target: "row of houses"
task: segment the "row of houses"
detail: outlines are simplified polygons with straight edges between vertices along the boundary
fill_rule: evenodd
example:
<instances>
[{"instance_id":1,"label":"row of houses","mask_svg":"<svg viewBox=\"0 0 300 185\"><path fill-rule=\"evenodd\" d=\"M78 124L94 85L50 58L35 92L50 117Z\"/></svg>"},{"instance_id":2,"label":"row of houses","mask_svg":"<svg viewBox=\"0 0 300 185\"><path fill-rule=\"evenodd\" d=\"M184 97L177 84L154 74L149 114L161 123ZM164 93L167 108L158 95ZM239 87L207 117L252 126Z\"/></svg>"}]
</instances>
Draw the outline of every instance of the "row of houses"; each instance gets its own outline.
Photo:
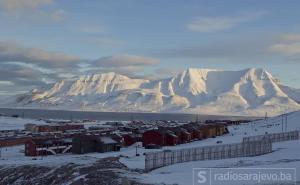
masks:
<instances>
[{"instance_id":1,"label":"row of houses","mask_svg":"<svg viewBox=\"0 0 300 185\"><path fill-rule=\"evenodd\" d=\"M72 130L83 130L85 129L83 124L72 124L67 123L63 124L50 124L44 125L30 124L26 124L25 126L25 130L30 131L34 133L45 132L64 132Z\"/></svg>"},{"instance_id":2,"label":"row of houses","mask_svg":"<svg viewBox=\"0 0 300 185\"><path fill-rule=\"evenodd\" d=\"M228 133L227 127L223 124L204 124L194 123L191 123L180 126L170 127L159 127L156 129L149 130L143 133L142 138L143 146L146 147L150 145L167 146L172 146L184 143L187 143L195 140L199 140L218 136Z\"/></svg>"},{"instance_id":3,"label":"row of houses","mask_svg":"<svg viewBox=\"0 0 300 185\"><path fill-rule=\"evenodd\" d=\"M220 124L220 123L228 126L231 125L238 125L242 123L248 123L254 120L250 120L244 119L246 120L206 120L205 123L208 124Z\"/></svg>"},{"instance_id":4,"label":"row of houses","mask_svg":"<svg viewBox=\"0 0 300 185\"><path fill-rule=\"evenodd\" d=\"M101 152L119 151L121 146L121 142L111 136L89 135L78 135L72 138L48 138L50 137L32 138L25 142L25 156L41 156L61 154L68 153L81 154L95 152Z\"/></svg>"},{"instance_id":5,"label":"row of houses","mask_svg":"<svg viewBox=\"0 0 300 185\"><path fill-rule=\"evenodd\" d=\"M133 122L126 124L118 122L110 122L104 125L93 126L85 129L83 124L64 123L43 125L31 124L26 124L25 129L22 133L24 137L20 139L20 131L12 139L7 139L11 132L6 132L3 142L0 141L0 146L8 146L21 144L25 144L25 155L29 156L50 155L64 153L73 153L80 154L92 152L99 152L118 151L123 146L129 146L137 142L143 142L143 146L155 145L162 146L171 146L198 140L222 135L228 132L225 124L205 124L195 123L181 124L174 122L161 122L157 123L153 123L149 125L143 122Z\"/></svg>"}]
</instances>

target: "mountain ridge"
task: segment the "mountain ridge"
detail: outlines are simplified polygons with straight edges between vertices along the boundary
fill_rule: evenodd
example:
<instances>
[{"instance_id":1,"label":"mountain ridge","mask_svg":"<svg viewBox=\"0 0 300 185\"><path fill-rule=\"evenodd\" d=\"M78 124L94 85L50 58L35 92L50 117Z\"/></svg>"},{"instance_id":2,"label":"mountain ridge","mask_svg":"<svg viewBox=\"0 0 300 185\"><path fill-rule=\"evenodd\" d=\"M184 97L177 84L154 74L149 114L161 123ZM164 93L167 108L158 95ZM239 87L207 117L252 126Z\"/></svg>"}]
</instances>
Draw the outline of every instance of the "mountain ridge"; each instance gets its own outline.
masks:
<instances>
[{"instance_id":1,"label":"mountain ridge","mask_svg":"<svg viewBox=\"0 0 300 185\"><path fill-rule=\"evenodd\" d=\"M13 106L74 109L75 108L84 110L134 112L175 112L207 114L234 115L244 115L263 116L267 111L270 116L293 111L300 109L298 94L300 96L300 91L278 83L277 81L270 73L263 69L250 68L238 71L229 71L213 69L204 69L190 68L182 72L169 78L153 80L133 78L112 72L106 73L80 76L74 79L60 80L48 89L36 89L15 98L6 105Z\"/></svg>"}]
</instances>

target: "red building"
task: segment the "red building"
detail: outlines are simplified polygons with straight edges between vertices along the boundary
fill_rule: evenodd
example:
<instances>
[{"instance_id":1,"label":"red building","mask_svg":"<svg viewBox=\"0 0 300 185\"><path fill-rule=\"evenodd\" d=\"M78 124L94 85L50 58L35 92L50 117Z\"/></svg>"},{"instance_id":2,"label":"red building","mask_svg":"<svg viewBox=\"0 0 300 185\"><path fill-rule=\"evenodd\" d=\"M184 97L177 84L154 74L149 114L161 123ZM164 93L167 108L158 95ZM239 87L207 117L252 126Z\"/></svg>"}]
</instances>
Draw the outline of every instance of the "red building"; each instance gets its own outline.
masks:
<instances>
[{"instance_id":1,"label":"red building","mask_svg":"<svg viewBox=\"0 0 300 185\"><path fill-rule=\"evenodd\" d=\"M191 133L191 139L194 140L198 140L203 139L203 133L200 128L199 125L191 124L187 124L183 126L185 127L184 128L190 133Z\"/></svg>"},{"instance_id":2,"label":"red building","mask_svg":"<svg viewBox=\"0 0 300 185\"><path fill-rule=\"evenodd\" d=\"M72 144L72 139L68 138L67 139L47 138L34 138L25 142L25 155L28 156L34 156L49 155L53 155L61 153L66 153L71 152Z\"/></svg>"},{"instance_id":3,"label":"red building","mask_svg":"<svg viewBox=\"0 0 300 185\"><path fill-rule=\"evenodd\" d=\"M123 136L124 141L124 145L126 146L130 146L134 144L135 143L135 139L130 135L127 135Z\"/></svg>"},{"instance_id":4,"label":"red building","mask_svg":"<svg viewBox=\"0 0 300 185\"><path fill-rule=\"evenodd\" d=\"M165 140L165 145L170 146L172 146L177 145L178 141L178 137L172 132L171 131L167 131L166 133Z\"/></svg>"},{"instance_id":5,"label":"red building","mask_svg":"<svg viewBox=\"0 0 300 185\"><path fill-rule=\"evenodd\" d=\"M144 146L148 145L153 144L161 146L164 146L165 144L165 134L159 130L149 130L145 132L144 131L142 139L143 145Z\"/></svg>"},{"instance_id":6,"label":"red building","mask_svg":"<svg viewBox=\"0 0 300 185\"><path fill-rule=\"evenodd\" d=\"M150 130L146 131L143 135L143 146L151 145L156 144L154 145L165 146L171 146L184 143L190 142L193 140L199 140L205 138L215 137L226 133L226 127L225 125L203 124L194 123L190 123L185 125L172 127L159 127L158 129L154 130Z\"/></svg>"},{"instance_id":7,"label":"red building","mask_svg":"<svg viewBox=\"0 0 300 185\"><path fill-rule=\"evenodd\" d=\"M181 128L182 136L182 142L185 143L189 142L193 139L192 138L191 132L190 134L186 129Z\"/></svg>"},{"instance_id":8,"label":"red building","mask_svg":"<svg viewBox=\"0 0 300 185\"><path fill-rule=\"evenodd\" d=\"M131 146L133 144L137 142L142 142L142 135L140 134L135 134L131 133L133 134L127 134L123 136L124 144L126 146Z\"/></svg>"},{"instance_id":9,"label":"red building","mask_svg":"<svg viewBox=\"0 0 300 185\"><path fill-rule=\"evenodd\" d=\"M30 140L30 137L26 136L18 137L19 136L14 136L12 137L8 137L0 138L0 147L6 147L10 146L23 145L26 141Z\"/></svg>"},{"instance_id":10,"label":"red building","mask_svg":"<svg viewBox=\"0 0 300 185\"><path fill-rule=\"evenodd\" d=\"M171 128L167 128L169 129L176 135L178 139L177 144L180 144L188 142L189 139L190 141L190 135L187 131L186 133L186 130L181 128L182 127L169 127Z\"/></svg>"}]
</instances>

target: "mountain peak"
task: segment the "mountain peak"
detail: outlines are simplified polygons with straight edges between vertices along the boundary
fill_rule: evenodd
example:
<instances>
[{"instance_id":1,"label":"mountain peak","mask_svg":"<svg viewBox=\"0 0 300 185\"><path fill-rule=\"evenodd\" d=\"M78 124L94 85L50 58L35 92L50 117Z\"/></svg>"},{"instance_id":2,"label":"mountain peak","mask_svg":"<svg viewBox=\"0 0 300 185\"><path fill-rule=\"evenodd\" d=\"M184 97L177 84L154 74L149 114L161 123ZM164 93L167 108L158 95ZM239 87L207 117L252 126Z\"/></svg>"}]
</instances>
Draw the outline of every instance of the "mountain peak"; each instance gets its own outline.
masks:
<instances>
[{"instance_id":1,"label":"mountain peak","mask_svg":"<svg viewBox=\"0 0 300 185\"><path fill-rule=\"evenodd\" d=\"M245 70L246 74L245 74L247 78L254 79L258 79L262 80L267 79L271 79L269 80L273 79L273 76L266 70L262 68L249 68Z\"/></svg>"},{"instance_id":2,"label":"mountain peak","mask_svg":"<svg viewBox=\"0 0 300 185\"><path fill-rule=\"evenodd\" d=\"M270 115L278 114L299 109L300 105L296 102L295 97L299 94L292 89L286 88L282 90L283 87L274 82L272 75L265 70L253 68L237 71L227 71L215 69L207 69L189 68L184 71L171 78L156 80L136 79L112 72L81 76L74 79L68 79L58 82L50 88L37 91L30 92L17 98L13 105L19 105L29 107L56 107L62 109L89 109L103 111L172 112L179 112L203 114L244 115L264 116L266 111Z\"/></svg>"},{"instance_id":3,"label":"mountain peak","mask_svg":"<svg viewBox=\"0 0 300 185\"><path fill-rule=\"evenodd\" d=\"M187 68L184 72L184 73L189 74L200 74L205 75L210 72L215 71L222 71L217 69L203 68Z\"/></svg>"}]
</instances>

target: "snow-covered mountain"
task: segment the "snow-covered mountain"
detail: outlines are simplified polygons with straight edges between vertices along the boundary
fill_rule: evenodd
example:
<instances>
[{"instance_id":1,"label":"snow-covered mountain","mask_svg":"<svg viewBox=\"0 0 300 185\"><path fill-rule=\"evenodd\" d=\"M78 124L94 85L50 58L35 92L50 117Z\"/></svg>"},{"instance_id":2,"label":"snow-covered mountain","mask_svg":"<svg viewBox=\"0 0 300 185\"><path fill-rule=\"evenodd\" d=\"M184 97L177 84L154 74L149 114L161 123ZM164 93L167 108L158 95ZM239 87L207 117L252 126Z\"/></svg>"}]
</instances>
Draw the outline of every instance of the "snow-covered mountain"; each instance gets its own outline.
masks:
<instances>
[{"instance_id":1,"label":"snow-covered mountain","mask_svg":"<svg viewBox=\"0 0 300 185\"><path fill-rule=\"evenodd\" d=\"M16 97L9 104L10 106L75 109L102 111L126 111L149 112L180 112L204 114L239 115L247 115L264 116L267 111L269 115L275 115L300 109L300 91L280 84L277 81L271 74L262 69L249 69L238 71L227 71L211 69L200 69L190 68L173 77L159 80L136 79L114 73L109 73L81 76L76 79L68 79L59 81L49 88L43 89L35 89L30 92Z\"/></svg>"}]
</instances>

